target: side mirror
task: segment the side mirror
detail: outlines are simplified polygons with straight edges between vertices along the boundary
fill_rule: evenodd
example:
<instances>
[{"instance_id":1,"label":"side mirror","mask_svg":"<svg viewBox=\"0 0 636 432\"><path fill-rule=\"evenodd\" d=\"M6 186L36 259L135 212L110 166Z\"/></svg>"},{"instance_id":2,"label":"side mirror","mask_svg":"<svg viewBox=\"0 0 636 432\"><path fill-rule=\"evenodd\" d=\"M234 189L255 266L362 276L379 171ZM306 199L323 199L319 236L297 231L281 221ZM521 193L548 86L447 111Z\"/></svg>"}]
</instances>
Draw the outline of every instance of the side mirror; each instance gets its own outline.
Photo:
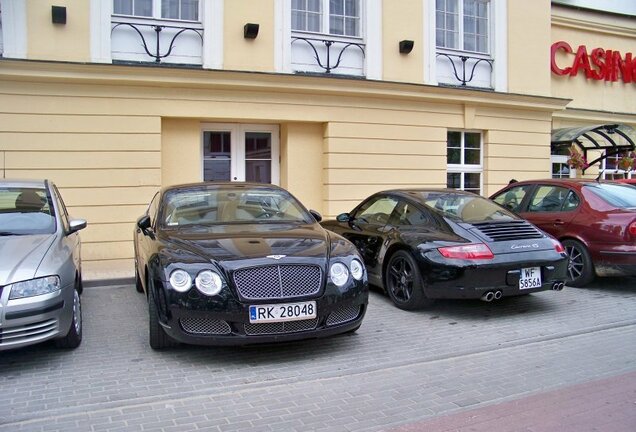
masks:
<instances>
[{"instance_id":1,"label":"side mirror","mask_svg":"<svg viewBox=\"0 0 636 432\"><path fill-rule=\"evenodd\" d=\"M87 227L87 221L83 219L71 219L69 222L70 233L73 233L83 229Z\"/></svg>"},{"instance_id":2,"label":"side mirror","mask_svg":"<svg viewBox=\"0 0 636 432\"><path fill-rule=\"evenodd\" d=\"M337 221L340 222L349 222L351 219L351 215L348 213L340 213L336 218Z\"/></svg>"},{"instance_id":3,"label":"side mirror","mask_svg":"<svg viewBox=\"0 0 636 432\"><path fill-rule=\"evenodd\" d=\"M145 232L151 225L150 217L148 215L144 215L146 216L143 216L137 220L137 224L138 228Z\"/></svg>"},{"instance_id":4,"label":"side mirror","mask_svg":"<svg viewBox=\"0 0 636 432\"><path fill-rule=\"evenodd\" d=\"M313 217L316 221L317 222L321 222L322 220L322 215L318 212L314 210L310 209L309 212Z\"/></svg>"}]
</instances>

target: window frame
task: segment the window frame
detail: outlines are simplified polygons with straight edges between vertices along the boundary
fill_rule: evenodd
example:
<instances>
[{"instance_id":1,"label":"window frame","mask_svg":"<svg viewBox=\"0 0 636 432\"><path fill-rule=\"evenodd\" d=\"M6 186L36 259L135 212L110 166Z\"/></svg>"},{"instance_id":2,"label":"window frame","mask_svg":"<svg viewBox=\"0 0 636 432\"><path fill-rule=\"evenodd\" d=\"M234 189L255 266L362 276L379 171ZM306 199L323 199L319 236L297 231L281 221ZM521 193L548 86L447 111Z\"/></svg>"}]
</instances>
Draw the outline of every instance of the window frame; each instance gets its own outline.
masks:
<instances>
[{"instance_id":1,"label":"window frame","mask_svg":"<svg viewBox=\"0 0 636 432\"><path fill-rule=\"evenodd\" d=\"M466 50L464 41L465 35L464 20L466 16L464 12L464 0L455 0L457 4L458 27L457 29L458 47L439 46L437 42L437 31L440 30L447 32L446 26L442 29L438 28L439 23L437 19L438 9L436 0L434 5L435 23L435 39L434 37L436 51L442 51L471 53L476 56L492 59L494 48L493 44L494 36L494 31L493 27L494 15L492 0L474 0L477 2L485 3L487 7L486 17L487 21L486 25L487 29L486 37L487 39L486 43L487 51ZM454 0L441 0L445 2ZM448 14L444 11L444 17ZM443 41L446 42L446 37Z\"/></svg>"},{"instance_id":2,"label":"window frame","mask_svg":"<svg viewBox=\"0 0 636 432\"><path fill-rule=\"evenodd\" d=\"M607 168L607 159L611 158L616 160L616 163L622 156L622 154L616 154L602 160L600 167L603 179L609 180L624 179L628 179L635 178L634 170L627 171L617 168Z\"/></svg>"},{"instance_id":3,"label":"window frame","mask_svg":"<svg viewBox=\"0 0 636 432\"><path fill-rule=\"evenodd\" d=\"M115 0L111 0L112 6L112 16L116 17L129 18L144 20L154 20L160 22L190 23L195 23L202 24L202 9L204 0L198 0L197 15L197 19L193 20L177 18L166 18L162 16L162 7L164 0L150 0L152 4L151 8L152 12L150 16L146 15L134 15L134 5L133 8L133 14L124 14L115 12ZM138 0L132 0L133 3Z\"/></svg>"},{"instance_id":4,"label":"window frame","mask_svg":"<svg viewBox=\"0 0 636 432\"><path fill-rule=\"evenodd\" d=\"M473 191L473 189L465 189L465 175L477 173L479 174L479 188L478 192L481 196L483 194L484 154L484 135L482 131L470 130L455 130L449 129L447 132L446 148L447 152L447 158L446 169L447 175L458 173L460 174L460 188L457 190L464 190ZM465 137L467 133L479 135L479 164L465 164L465 152L466 148L465 143ZM460 164L452 164L448 162L449 134L454 132L461 134L460 145ZM448 177L447 180L447 187L451 188L448 184Z\"/></svg>"},{"instance_id":5,"label":"window frame","mask_svg":"<svg viewBox=\"0 0 636 432\"><path fill-rule=\"evenodd\" d=\"M290 27L292 34L321 36L325 36L331 38L341 38L347 40L364 41L366 33L365 28L365 2L360 0L355 0L358 5L358 9L359 13L357 17L358 23L358 35L352 35L331 33L331 17L330 0L319 0L321 5L320 16L320 30L316 32L316 31L297 29L293 28L293 15L294 11L299 9L293 9L293 5L290 5L290 18L291 22ZM303 13L315 13L306 10ZM341 16L348 17L348 15L336 15Z\"/></svg>"}]
</instances>

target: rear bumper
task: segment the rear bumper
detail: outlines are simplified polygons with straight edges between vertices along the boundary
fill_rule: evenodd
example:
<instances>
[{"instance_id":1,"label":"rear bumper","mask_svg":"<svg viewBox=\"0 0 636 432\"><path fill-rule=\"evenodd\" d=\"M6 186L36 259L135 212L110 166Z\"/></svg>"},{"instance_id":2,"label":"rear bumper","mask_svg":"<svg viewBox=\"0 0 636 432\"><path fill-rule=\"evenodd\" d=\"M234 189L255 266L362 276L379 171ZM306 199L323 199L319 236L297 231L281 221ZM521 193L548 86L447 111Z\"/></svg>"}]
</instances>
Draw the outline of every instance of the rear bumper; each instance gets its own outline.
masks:
<instances>
[{"instance_id":1,"label":"rear bumper","mask_svg":"<svg viewBox=\"0 0 636 432\"><path fill-rule=\"evenodd\" d=\"M624 244L612 245L603 244L598 247L598 252L592 254L592 258L594 265L596 275L601 277L610 276L636 276L636 245L628 245Z\"/></svg>"}]
</instances>

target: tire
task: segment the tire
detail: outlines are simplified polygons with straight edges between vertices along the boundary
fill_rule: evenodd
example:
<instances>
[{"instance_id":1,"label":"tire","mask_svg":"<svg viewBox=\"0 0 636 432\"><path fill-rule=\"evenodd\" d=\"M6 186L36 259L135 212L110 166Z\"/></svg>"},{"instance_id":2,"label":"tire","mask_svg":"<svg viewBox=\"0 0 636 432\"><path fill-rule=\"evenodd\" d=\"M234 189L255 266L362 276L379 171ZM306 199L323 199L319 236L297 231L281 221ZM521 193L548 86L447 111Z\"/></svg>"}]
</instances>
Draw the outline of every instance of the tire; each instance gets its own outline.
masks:
<instances>
[{"instance_id":1,"label":"tire","mask_svg":"<svg viewBox=\"0 0 636 432\"><path fill-rule=\"evenodd\" d=\"M569 258L568 265L566 285L574 287L582 287L588 284L593 280L595 275L592 261L589 253L586 247L578 241L574 240L564 240L562 243L565 248Z\"/></svg>"},{"instance_id":2,"label":"tire","mask_svg":"<svg viewBox=\"0 0 636 432\"><path fill-rule=\"evenodd\" d=\"M390 298L397 307L404 310L416 310L429 305L433 303L433 300L427 298L424 292L424 287L423 280L419 271L417 264L411 254L403 250L397 250L390 258L386 268L384 280L385 288Z\"/></svg>"},{"instance_id":3,"label":"tire","mask_svg":"<svg viewBox=\"0 0 636 432\"><path fill-rule=\"evenodd\" d=\"M159 321L159 315L155 301L155 297L151 288L149 288L148 302L149 320L149 343L152 349L159 350L175 346L176 344L165 332Z\"/></svg>"},{"instance_id":4,"label":"tire","mask_svg":"<svg viewBox=\"0 0 636 432\"><path fill-rule=\"evenodd\" d=\"M83 331L82 328L82 321L81 298L78 287L80 282L76 281L74 290L73 309L73 318L68 333L63 338L55 340L55 343L58 348L73 349L77 348L81 344Z\"/></svg>"}]
</instances>

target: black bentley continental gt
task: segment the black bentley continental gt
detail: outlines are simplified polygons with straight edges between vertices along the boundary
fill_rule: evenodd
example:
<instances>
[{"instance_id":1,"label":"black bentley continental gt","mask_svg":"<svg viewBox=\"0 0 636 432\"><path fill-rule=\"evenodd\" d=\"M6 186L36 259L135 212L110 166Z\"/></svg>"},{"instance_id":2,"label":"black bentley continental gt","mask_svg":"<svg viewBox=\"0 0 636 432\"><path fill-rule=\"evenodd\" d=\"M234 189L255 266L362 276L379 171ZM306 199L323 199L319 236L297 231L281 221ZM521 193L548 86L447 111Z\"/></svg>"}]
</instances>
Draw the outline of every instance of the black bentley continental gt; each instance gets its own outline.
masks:
<instances>
[{"instance_id":1,"label":"black bentley continental gt","mask_svg":"<svg viewBox=\"0 0 636 432\"><path fill-rule=\"evenodd\" d=\"M325 230L317 223L322 218L317 212L306 210L290 193L276 186L244 183L199 183L163 188L152 200L146 213L138 219L134 235L136 280L137 290L147 294L149 309L149 343L154 350L169 347L177 342L212 345L235 345L314 338L355 331L361 325L368 300L368 284L366 272L355 246L340 236Z\"/></svg>"},{"instance_id":2,"label":"black bentley continental gt","mask_svg":"<svg viewBox=\"0 0 636 432\"><path fill-rule=\"evenodd\" d=\"M324 227L343 236L355 244L362 255L371 283L383 288L398 308L409 310L417 309L429 304L435 299L461 299L478 298L488 301L550 289L558 290L563 289L568 260L563 246L528 222L495 203L473 193L447 189L394 190L377 193L366 199L349 213L340 214L335 221L322 222Z\"/></svg>"}]
</instances>

